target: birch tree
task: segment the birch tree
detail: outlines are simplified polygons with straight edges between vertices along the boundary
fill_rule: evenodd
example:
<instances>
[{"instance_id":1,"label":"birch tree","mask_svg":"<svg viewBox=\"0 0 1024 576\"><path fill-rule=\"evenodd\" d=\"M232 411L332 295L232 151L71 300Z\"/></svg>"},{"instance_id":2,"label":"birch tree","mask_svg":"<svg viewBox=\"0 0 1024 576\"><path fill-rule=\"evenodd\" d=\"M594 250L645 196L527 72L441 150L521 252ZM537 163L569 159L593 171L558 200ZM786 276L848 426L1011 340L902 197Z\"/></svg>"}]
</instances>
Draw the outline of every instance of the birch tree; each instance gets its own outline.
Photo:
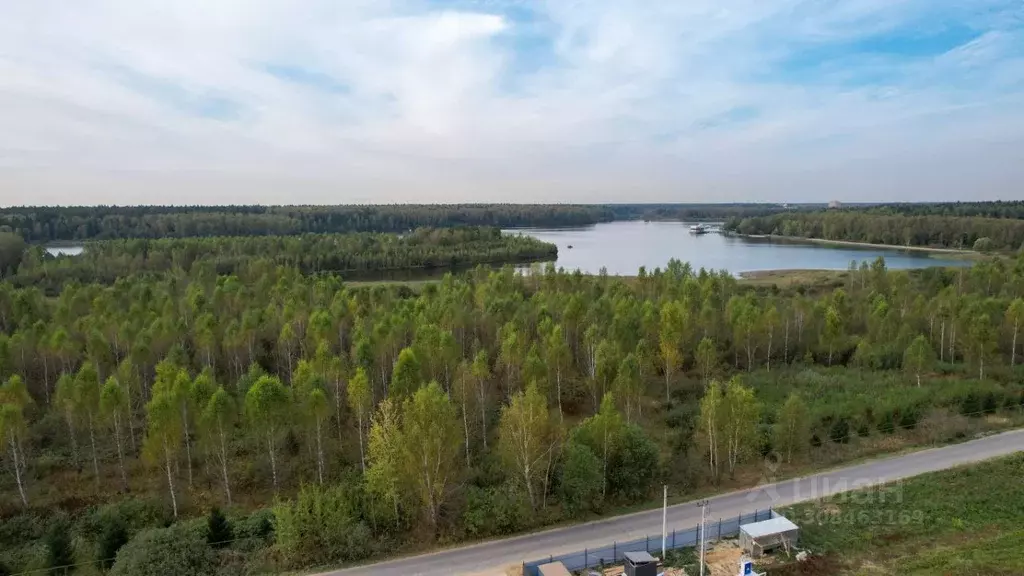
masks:
<instances>
[{"instance_id":1,"label":"birch tree","mask_svg":"<svg viewBox=\"0 0 1024 576\"><path fill-rule=\"evenodd\" d=\"M634 409L639 413L639 409L643 394L643 388L637 361L633 353L629 353L619 365L614 387L615 394L625 403L626 422L631 423Z\"/></svg>"},{"instance_id":2,"label":"birch tree","mask_svg":"<svg viewBox=\"0 0 1024 576\"><path fill-rule=\"evenodd\" d=\"M724 433L727 446L728 465L729 475L733 475L738 464L753 452L757 434L758 413L759 409L752 389L741 384L738 378L733 378L727 385L722 406L722 429Z\"/></svg>"},{"instance_id":3,"label":"birch tree","mask_svg":"<svg viewBox=\"0 0 1024 576\"><path fill-rule=\"evenodd\" d=\"M665 382L665 401L670 402L670 388L673 375L681 366L683 359L681 348L686 323L685 310L680 303L666 302L661 309L659 331L659 347L663 363Z\"/></svg>"},{"instance_id":4,"label":"birch tree","mask_svg":"<svg viewBox=\"0 0 1024 576\"><path fill-rule=\"evenodd\" d=\"M547 473L547 469L544 465L546 457L552 448L551 433L551 424L548 413L546 400L535 384L530 384L525 391L516 393L502 410L499 426L498 450L511 476L517 478L525 488L532 509L537 510L537 493L539 484Z\"/></svg>"},{"instance_id":5,"label":"birch tree","mask_svg":"<svg viewBox=\"0 0 1024 576\"><path fill-rule=\"evenodd\" d=\"M934 360L934 353L928 339L923 335L918 335L911 343L905 351L903 363L903 367L906 372L915 376L917 387L921 387L921 374L930 367Z\"/></svg>"},{"instance_id":6,"label":"birch tree","mask_svg":"<svg viewBox=\"0 0 1024 576\"><path fill-rule=\"evenodd\" d=\"M695 355L695 361L703 383L707 386L718 362L718 354L714 343L709 337L703 337L699 343Z\"/></svg>"},{"instance_id":7,"label":"birch tree","mask_svg":"<svg viewBox=\"0 0 1024 576\"><path fill-rule=\"evenodd\" d=\"M459 435L454 407L437 382L432 383L417 390L413 397L404 402L402 414L402 436L405 459L408 465L414 490L423 507L432 530L436 533L441 508L450 495L450 489L461 471L459 452Z\"/></svg>"},{"instance_id":8,"label":"birch tree","mask_svg":"<svg viewBox=\"0 0 1024 576\"><path fill-rule=\"evenodd\" d=\"M369 465L366 472L367 491L392 504L396 529L399 525L401 518L400 509L406 490L407 480L409 476L403 445L404 440L400 424L399 414L392 400L388 397L378 405L371 422L368 444L368 457Z\"/></svg>"},{"instance_id":9,"label":"birch tree","mask_svg":"<svg viewBox=\"0 0 1024 576\"><path fill-rule=\"evenodd\" d=\"M472 365L471 371L476 384L478 395L478 401L481 418L481 435L485 452L488 447L488 443L487 439L488 433L486 413L487 413L487 385L491 377L487 354L482 350L475 355Z\"/></svg>"},{"instance_id":10,"label":"birch tree","mask_svg":"<svg viewBox=\"0 0 1024 576\"><path fill-rule=\"evenodd\" d=\"M773 430L773 442L776 449L785 456L786 463L792 462L793 456L802 454L806 451L810 438L810 419L807 407L798 394L792 393L780 409Z\"/></svg>"},{"instance_id":11,"label":"birch tree","mask_svg":"<svg viewBox=\"0 0 1024 576\"><path fill-rule=\"evenodd\" d=\"M571 353L561 325L555 325L545 339L545 358L548 368L552 372L555 385L555 394L560 423L563 419L562 398L562 383L564 375L571 357Z\"/></svg>"},{"instance_id":12,"label":"birch tree","mask_svg":"<svg viewBox=\"0 0 1024 576\"><path fill-rule=\"evenodd\" d=\"M84 362L75 376L73 398L74 410L80 417L84 417L89 433L96 487L99 488L100 480L98 465L98 455L95 437L95 425L99 409L100 387L97 372L91 362Z\"/></svg>"},{"instance_id":13,"label":"birch tree","mask_svg":"<svg viewBox=\"0 0 1024 576\"><path fill-rule=\"evenodd\" d=\"M178 511L173 472L173 463L179 452L183 436L180 406L177 398L169 390L158 390L146 406L147 418L147 431L143 446L143 455L149 463L163 465L172 502L173 515L177 519Z\"/></svg>"},{"instance_id":14,"label":"birch tree","mask_svg":"<svg viewBox=\"0 0 1024 576\"><path fill-rule=\"evenodd\" d=\"M278 478L276 454L276 447L280 434L287 425L288 419L291 414L290 398L288 393L278 377L266 375L259 378L246 394L245 403L246 414L252 427L265 443L271 466L273 485L276 494L278 490Z\"/></svg>"},{"instance_id":15,"label":"birch tree","mask_svg":"<svg viewBox=\"0 0 1024 576\"><path fill-rule=\"evenodd\" d=\"M204 435L213 449L214 458L219 465L226 501L229 507L232 503L232 499L228 469L229 459L228 442L233 432L238 414L238 409L232 396L222 387L218 387L209 399L203 410L201 421Z\"/></svg>"},{"instance_id":16,"label":"birch tree","mask_svg":"<svg viewBox=\"0 0 1024 576\"><path fill-rule=\"evenodd\" d=\"M720 456L724 433L722 424L723 404L724 403L722 385L713 379L706 389L700 404L700 420L699 425L701 439L708 459L709 471L714 479L718 479L720 466Z\"/></svg>"},{"instance_id":17,"label":"birch tree","mask_svg":"<svg viewBox=\"0 0 1024 576\"><path fill-rule=\"evenodd\" d=\"M602 399L598 413L582 422L574 431L573 439L587 445L601 459L602 467L602 499L607 495L608 475L608 463L616 442L624 427L621 415L615 407L614 393L608 393Z\"/></svg>"},{"instance_id":18,"label":"birch tree","mask_svg":"<svg viewBox=\"0 0 1024 576\"><path fill-rule=\"evenodd\" d=\"M20 376L12 375L0 388L0 446L6 444L12 459L12 466L19 494L23 507L28 508L28 502L25 487L25 462L22 452L21 445L27 433L27 426L25 416L25 411L32 401Z\"/></svg>"},{"instance_id":19,"label":"birch tree","mask_svg":"<svg viewBox=\"0 0 1024 576\"><path fill-rule=\"evenodd\" d=\"M122 424L128 405L127 393L115 377L111 376L107 380L100 393L99 404L99 414L102 421L112 429L114 442L116 448L122 488L125 492L129 489L124 462L124 456L122 432Z\"/></svg>"},{"instance_id":20,"label":"birch tree","mask_svg":"<svg viewBox=\"0 0 1024 576\"><path fill-rule=\"evenodd\" d=\"M1024 319L1024 299L1020 298L1015 298L1010 304L1007 309L1006 316L1006 324L1010 327L1012 335L1011 342L1011 346L1010 363L1011 367L1015 366L1018 336L1020 327Z\"/></svg>"},{"instance_id":21,"label":"birch tree","mask_svg":"<svg viewBox=\"0 0 1024 576\"><path fill-rule=\"evenodd\" d=\"M359 367L349 382L347 389L348 403L351 410L356 415L361 467L364 474L366 473L366 455L364 445L364 435L369 419L369 415L372 408L372 397L369 377L364 367Z\"/></svg>"},{"instance_id":22,"label":"birch tree","mask_svg":"<svg viewBox=\"0 0 1024 576\"><path fill-rule=\"evenodd\" d=\"M418 356L412 348L404 348L400 352L392 374L391 383L388 392L390 397L400 400L412 396L422 383L421 367Z\"/></svg>"}]
</instances>

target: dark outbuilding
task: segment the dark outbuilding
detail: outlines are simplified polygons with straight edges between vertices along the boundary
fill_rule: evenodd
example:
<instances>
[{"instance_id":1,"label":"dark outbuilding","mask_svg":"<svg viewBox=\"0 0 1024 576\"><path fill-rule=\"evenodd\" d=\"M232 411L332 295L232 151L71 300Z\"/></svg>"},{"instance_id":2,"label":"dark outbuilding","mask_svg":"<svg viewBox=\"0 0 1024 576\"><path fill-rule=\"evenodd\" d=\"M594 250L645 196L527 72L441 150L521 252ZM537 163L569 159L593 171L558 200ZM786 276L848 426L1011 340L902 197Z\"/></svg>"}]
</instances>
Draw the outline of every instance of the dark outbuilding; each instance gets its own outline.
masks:
<instances>
[{"instance_id":1,"label":"dark outbuilding","mask_svg":"<svg viewBox=\"0 0 1024 576\"><path fill-rule=\"evenodd\" d=\"M625 555L625 572L626 576L657 576L657 562L648 552L627 552Z\"/></svg>"}]
</instances>

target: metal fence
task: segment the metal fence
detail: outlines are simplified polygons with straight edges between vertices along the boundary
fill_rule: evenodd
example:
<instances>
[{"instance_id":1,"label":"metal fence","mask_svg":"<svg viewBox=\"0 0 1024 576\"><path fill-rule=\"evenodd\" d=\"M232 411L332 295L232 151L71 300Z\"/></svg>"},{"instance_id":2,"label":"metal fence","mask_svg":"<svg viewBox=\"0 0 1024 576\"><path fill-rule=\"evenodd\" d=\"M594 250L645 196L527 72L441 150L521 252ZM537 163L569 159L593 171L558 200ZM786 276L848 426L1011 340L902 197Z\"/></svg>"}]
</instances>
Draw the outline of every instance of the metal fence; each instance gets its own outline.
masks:
<instances>
[{"instance_id":1,"label":"metal fence","mask_svg":"<svg viewBox=\"0 0 1024 576\"><path fill-rule=\"evenodd\" d=\"M608 546L580 551L523 563L523 576L539 576L539 565L553 562L561 562L571 572L599 566L613 564L624 561L624 553L643 551L661 553L661 533L627 542L614 542ZM708 521L705 526L705 542L712 542L725 537L738 536L740 525L771 519L774 515L773 509L768 509L727 519L720 519L716 521ZM673 530L667 534L666 549L673 549L698 546L699 526L685 530Z\"/></svg>"}]
</instances>

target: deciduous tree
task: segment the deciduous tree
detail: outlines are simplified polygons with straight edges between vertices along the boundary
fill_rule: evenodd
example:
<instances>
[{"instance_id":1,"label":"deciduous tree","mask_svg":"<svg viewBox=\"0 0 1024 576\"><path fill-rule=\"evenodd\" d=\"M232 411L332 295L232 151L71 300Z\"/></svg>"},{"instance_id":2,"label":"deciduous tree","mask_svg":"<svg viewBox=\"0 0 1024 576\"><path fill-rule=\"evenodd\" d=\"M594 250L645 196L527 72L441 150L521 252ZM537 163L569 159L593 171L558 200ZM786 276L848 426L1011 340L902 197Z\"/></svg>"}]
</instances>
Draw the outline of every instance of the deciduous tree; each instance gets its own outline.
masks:
<instances>
[{"instance_id":1,"label":"deciduous tree","mask_svg":"<svg viewBox=\"0 0 1024 576\"><path fill-rule=\"evenodd\" d=\"M271 466L274 491L278 492L278 479L276 455L276 445L280 434L287 425L292 411L289 394L278 378L266 375L259 378L246 394L245 405L246 414L254 430L262 437L267 449Z\"/></svg>"},{"instance_id":2,"label":"deciduous tree","mask_svg":"<svg viewBox=\"0 0 1024 576\"><path fill-rule=\"evenodd\" d=\"M921 374L929 368L934 361L934 353L927 339L924 335L918 335L911 343L906 350L904 355L903 366L905 371L915 376L917 386L921 387Z\"/></svg>"},{"instance_id":3,"label":"deciduous tree","mask_svg":"<svg viewBox=\"0 0 1024 576\"><path fill-rule=\"evenodd\" d=\"M793 456L803 454L809 446L810 436L809 427L810 423L808 410L806 405L798 394L792 393L779 410L776 422L773 428L773 442L776 450L785 457L786 462L792 462Z\"/></svg>"},{"instance_id":4,"label":"deciduous tree","mask_svg":"<svg viewBox=\"0 0 1024 576\"><path fill-rule=\"evenodd\" d=\"M499 439L498 448L511 477L517 478L525 488L531 507L536 511L538 486L548 471L543 464L553 447L552 428L548 413L546 400L535 384L530 384L525 391L514 394L509 403L502 410L499 426Z\"/></svg>"},{"instance_id":5,"label":"deciduous tree","mask_svg":"<svg viewBox=\"0 0 1024 576\"><path fill-rule=\"evenodd\" d=\"M99 404L99 414L103 422L112 428L114 441L116 448L123 490L128 491L128 482L124 462L124 454L122 438L122 422L127 411L128 399L126 392L115 377L111 376L107 380L100 393Z\"/></svg>"},{"instance_id":6,"label":"deciduous tree","mask_svg":"<svg viewBox=\"0 0 1024 576\"><path fill-rule=\"evenodd\" d=\"M347 390L349 407L356 416L360 455L361 470L366 473L366 459L364 445L364 435L372 407L372 401L369 377L364 367L359 367L349 382Z\"/></svg>"}]
</instances>

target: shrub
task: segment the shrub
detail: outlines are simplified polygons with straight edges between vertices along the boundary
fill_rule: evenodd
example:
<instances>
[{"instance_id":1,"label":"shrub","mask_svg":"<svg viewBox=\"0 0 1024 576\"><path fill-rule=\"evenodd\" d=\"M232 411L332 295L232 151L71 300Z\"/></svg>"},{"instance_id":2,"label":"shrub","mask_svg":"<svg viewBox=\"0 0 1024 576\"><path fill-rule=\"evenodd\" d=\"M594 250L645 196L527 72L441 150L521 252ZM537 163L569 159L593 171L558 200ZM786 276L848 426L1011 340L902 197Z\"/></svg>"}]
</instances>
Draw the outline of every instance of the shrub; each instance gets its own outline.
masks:
<instances>
[{"instance_id":1,"label":"shrub","mask_svg":"<svg viewBox=\"0 0 1024 576\"><path fill-rule=\"evenodd\" d=\"M206 538L209 545L214 548L223 548L229 546L234 536L231 525L219 508L214 507L209 514L207 522L207 531Z\"/></svg>"},{"instance_id":2,"label":"shrub","mask_svg":"<svg viewBox=\"0 0 1024 576\"><path fill-rule=\"evenodd\" d=\"M275 519L273 511L269 509L257 510L249 515L237 518L232 521L232 526L235 539L234 548L251 551L264 547L273 540Z\"/></svg>"},{"instance_id":3,"label":"shrub","mask_svg":"<svg viewBox=\"0 0 1024 576\"><path fill-rule=\"evenodd\" d=\"M608 462L608 488L611 493L630 502L642 500L648 496L658 468L658 448L638 426L631 425L626 427L617 441Z\"/></svg>"},{"instance_id":4,"label":"shrub","mask_svg":"<svg viewBox=\"0 0 1024 576\"><path fill-rule=\"evenodd\" d=\"M829 436L832 442L839 444L845 444L849 442L850 438L850 427L848 421L844 418L837 418L832 424L829 431Z\"/></svg>"},{"instance_id":5,"label":"shrub","mask_svg":"<svg viewBox=\"0 0 1024 576\"><path fill-rule=\"evenodd\" d=\"M106 530L113 524L118 524L123 528L129 538L136 533L147 528L165 527L171 522L164 505L158 501L138 498L129 498L93 509L81 518L77 526L78 531L88 539L98 541Z\"/></svg>"},{"instance_id":6,"label":"shrub","mask_svg":"<svg viewBox=\"0 0 1024 576\"><path fill-rule=\"evenodd\" d=\"M302 488L296 500L279 502L273 510L277 521L276 534L278 548L287 562L294 566L319 564L360 559L371 553L371 535L367 526L359 520L356 498L343 486L322 487L316 486L307 486Z\"/></svg>"},{"instance_id":7,"label":"shrub","mask_svg":"<svg viewBox=\"0 0 1024 576\"><path fill-rule=\"evenodd\" d=\"M74 567L66 568L75 564L74 551L67 521L59 520L52 525L45 538L45 544L47 552L47 566L52 574L66 574L72 572Z\"/></svg>"},{"instance_id":8,"label":"shrub","mask_svg":"<svg viewBox=\"0 0 1024 576\"><path fill-rule=\"evenodd\" d=\"M530 517L529 506L519 491L507 486L484 488L472 486L467 490L466 501L466 508L463 514L463 523L468 533L477 537L512 533L523 528Z\"/></svg>"},{"instance_id":9,"label":"shrub","mask_svg":"<svg viewBox=\"0 0 1024 576\"><path fill-rule=\"evenodd\" d=\"M595 454L587 447L577 442L570 442L566 445L564 453L564 462L559 487L560 495L568 513L574 516L580 516L588 511L598 509L601 504L602 480L602 464Z\"/></svg>"},{"instance_id":10,"label":"shrub","mask_svg":"<svg viewBox=\"0 0 1024 576\"><path fill-rule=\"evenodd\" d=\"M100 565L103 570L107 570L111 568L118 552L129 540L128 534L123 524L119 520L115 520L108 523L104 528L100 535L97 550L97 555Z\"/></svg>"},{"instance_id":11,"label":"shrub","mask_svg":"<svg viewBox=\"0 0 1024 576\"><path fill-rule=\"evenodd\" d=\"M119 550L110 575L115 576L163 576L173 574L177 576L213 576L216 572L216 559L213 551L195 531L179 525L175 525L168 528L150 529L141 532Z\"/></svg>"},{"instance_id":12,"label":"shrub","mask_svg":"<svg viewBox=\"0 0 1024 576\"><path fill-rule=\"evenodd\" d=\"M969 429L970 423L968 418L947 409L936 408L922 419L918 427L918 431L923 439L928 442L940 442L965 436Z\"/></svg>"}]
</instances>

